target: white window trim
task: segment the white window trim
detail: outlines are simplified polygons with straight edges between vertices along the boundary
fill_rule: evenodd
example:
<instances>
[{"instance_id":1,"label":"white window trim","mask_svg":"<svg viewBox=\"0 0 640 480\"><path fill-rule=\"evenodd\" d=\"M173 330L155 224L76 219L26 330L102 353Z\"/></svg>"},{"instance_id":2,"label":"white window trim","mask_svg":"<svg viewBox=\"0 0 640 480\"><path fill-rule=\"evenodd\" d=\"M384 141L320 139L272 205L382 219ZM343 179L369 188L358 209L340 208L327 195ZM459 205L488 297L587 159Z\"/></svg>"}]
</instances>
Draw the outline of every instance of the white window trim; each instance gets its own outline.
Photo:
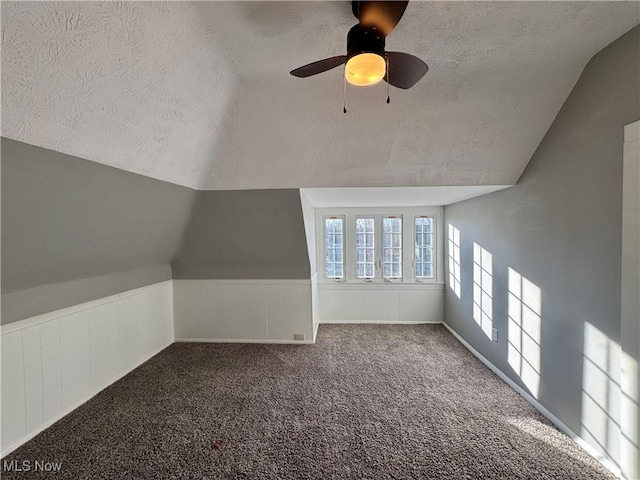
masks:
<instances>
[{"instance_id":1,"label":"white window trim","mask_svg":"<svg viewBox=\"0 0 640 480\"><path fill-rule=\"evenodd\" d=\"M318 272L318 282L322 284L335 284L338 289L340 285L354 284L373 285L392 284L398 286L405 284L444 284L443 272L444 252L443 208L439 206L425 206L423 207L364 207L320 208L316 209L316 245ZM355 254L356 248L355 235L355 217L378 216L384 216L393 215L402 216L403 222L402 260L403 268L403 278L386 281L382 279L381 272L373 282L355 278ZM324 275L325 269L324 218L332 216L344 216L344 266L345 276L344 280L327 279ZM433 278L426 278L416 279L414 261L415 217L423 215L433 218L435 231L434 238L434 251ZM381 223L380 225L380 240L376 239L376 244L381 246Z\"/></svg>"},{"instance_id":2,"label":"white window trim","mask_svg":"<svg viewBox=\"0 0 640 480\"><path fill-rule=\"evenodd\" d=\"M353 281L359 282L376 283L386 282L387 283L402 283L405 276L405 271L404 238L406 235L404 219L404 215L397 213L374 214L368 213L366 214L356 214L353 219L354 223L354 244ZM402 269L400 278L385 278L383 275L384 270L383 265L383 219L393 217L400 218L402 223L402 244L401 248L402 252L401 265ZM373 219L374 223L374 277L356 277L357 271L357 244L356 240L357 230L355 226L358 219Z\"/></svg>"},{"instance_id":3,"label":"white window trim","mask_svg":"<svg viewBox=\"0 0 640 480\"><path fill-rule=\"evenodd\" d=\"M352 265L353 275L352 281L372 283L380 281L380 254L381 242L380 219L380 215L370 214L357 214L353 219L353 236L350 243L353 243L353 248L354 252ZM374 277L357 277L357 231L356 224L358 219L373 219L374 223Z\"/></svg>"},{"instance_id":4,"label":"white window trim","mask_svg":"<svg viewBox=\"0 0 640 480\"><path fill-rule=\"evenodd\" d=\"M320 273L322 274L317 276L327 282L346 282L347 268L348 262L346 249L348 240L346 232L346 215L324 215L321 217L320 230L320 242L317 244L321 246L319 252L320 258L318 263L321 267ZM326 252L325 223L325 219L341 219L343 223L342 239L343 243L343 278L330 278L326 277L326 260L325 256Z\"/></svg>"},{"instance_id":5,"label":"white window trim","mask_svg":"<svg viewBox=\"0 0 640 480\"><path fill-rule=\"evenodd\" d=\"M411 218L412 227L411 250L411 270L413 279L419 283L433 283L437 277L439 242L438 243L439 229L436 216L437 215L424 213L416 213ZM415 260L414 256L416 228L415 227L415 219L424 217L431 218L432 220L434 232L432 234L432 277L417 277L415 273Z\"/></svg>"},{"instance_id":6,"label":"white window trim","mask_svg":"<svg viewBox=\"0 0 640 480\"><path fill-rule=\"evenodd\" d=\"M395 213L383 214L379 215L380 219L379 223L380 227L380 237L379 258L380 276L383 281L390 283L402 283L406 275L406 267L404 251L404 239L406 235L406 231L407 227L405 223L405 219L404 215ZM384 227L384 218L399 218L401 223L401 236L402 240L400 248L402 253L400 261L400 277L384 277L384 247L383 243Z\"/></svg>"}]
</instances>

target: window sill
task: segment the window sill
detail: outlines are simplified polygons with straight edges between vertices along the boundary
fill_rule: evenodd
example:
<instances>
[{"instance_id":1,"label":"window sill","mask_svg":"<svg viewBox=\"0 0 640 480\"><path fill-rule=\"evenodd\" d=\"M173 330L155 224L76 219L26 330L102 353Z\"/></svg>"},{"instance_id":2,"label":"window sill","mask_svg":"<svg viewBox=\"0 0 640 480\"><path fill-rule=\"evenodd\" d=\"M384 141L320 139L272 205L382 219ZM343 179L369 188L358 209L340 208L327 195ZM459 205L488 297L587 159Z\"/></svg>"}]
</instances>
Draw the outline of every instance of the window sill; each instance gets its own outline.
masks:
<instances>
[{"instance_id":1,"label":"window sill","mask_svg":"<svg viewBox=\"0 0 640 480\"><path fill-rule=\"evenodd\" d=\"M318 282L318 288L326 290L361 290L378 289L403 290L407 289L420 290L443 290L445 285L444 283L432 282L382 282L384 281L372 282L359 281L357 282Z\"/></svg>"}]
</instances>

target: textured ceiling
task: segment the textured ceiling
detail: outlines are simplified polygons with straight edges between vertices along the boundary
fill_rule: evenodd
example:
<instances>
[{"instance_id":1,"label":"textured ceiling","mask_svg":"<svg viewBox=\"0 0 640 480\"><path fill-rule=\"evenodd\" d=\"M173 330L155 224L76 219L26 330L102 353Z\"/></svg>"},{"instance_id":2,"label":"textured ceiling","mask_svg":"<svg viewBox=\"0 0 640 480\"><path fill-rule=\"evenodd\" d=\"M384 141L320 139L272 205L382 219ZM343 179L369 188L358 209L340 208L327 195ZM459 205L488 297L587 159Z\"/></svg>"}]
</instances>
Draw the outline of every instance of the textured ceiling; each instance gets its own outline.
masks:
<instances>
[{"instance_id":1,"label":"textured ceiling","mask_svg":"<svg viewBox=\"0 0 640 480\"><path fill-rule=\"evenodd\" d=\"M319 208L348 207L404 207L443 206L447 205L508 188L511 186L434 186L412 187L362 187L340 188L302 188L301 190L313 206Z\"/></svg>"},{"instance_id":2,"label":"textured ceiling","mask_svg":"<svg viewBox=\"0 0 640 480\"><path fill-rule=\"evenodd\" d=\"M2 2L2 136L198 189L371 186L493 185L514 184L590 57L640 21L637 2L411 2L397 29L387 39L387 48L417 54L429 64L430 72L410 91L391 89L391 105L385 104L385 85L348 90L348 114L342 114L342 69L300 80L287 73L296 66L345 52L346 32L355 22L348 2Z\"/></svg>"}]
</instances>

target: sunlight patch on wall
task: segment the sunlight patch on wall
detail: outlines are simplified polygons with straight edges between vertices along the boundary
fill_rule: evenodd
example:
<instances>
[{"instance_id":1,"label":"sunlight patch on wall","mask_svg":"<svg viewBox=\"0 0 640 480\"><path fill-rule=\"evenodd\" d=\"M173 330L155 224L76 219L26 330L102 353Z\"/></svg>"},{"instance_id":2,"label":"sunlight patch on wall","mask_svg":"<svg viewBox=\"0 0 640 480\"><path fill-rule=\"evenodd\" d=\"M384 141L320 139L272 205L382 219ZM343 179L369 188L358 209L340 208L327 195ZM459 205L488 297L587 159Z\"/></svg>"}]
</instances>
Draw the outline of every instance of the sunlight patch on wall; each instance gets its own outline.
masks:
<instances>
[{"instance_id":1,"label":"sunlight patch on wall","mask_svg":"<svg viewBox=\"0 0 640 480\"><path fill-rule=\"evenodd\" d=\"M474 252L473 259L474 263L473 272L473 318L487 336L488 338L492 339L493 295L493 283L492 254L474 242Z\"/></svg>"},{"instance_id":2,"label":"sunlight patch on wall","mask_svg":"<svg viewBox=\"0 0 640 480\"><path fill-rule=\"evenodd\" d=\"M638 405L637 362L630 356L622 352L619 344L591 324L585 322L584 333L582 413L581 436L604 457L610 460L624 472L626 478L638 478Z\"/></svg>"},{"instance_id":3,"label":"sunlight patch on wall","mask_svg":"<svg viewBox=\"0 0 640 480\"><path fill-rule=\"evenodd\" d=\"M449 223L448 230L448 236L449 242L448 246L449 258L449 285L459 299L461 296L461 272L460 249L460 231Z\"/></svg>"},{"instance_id":4,"label":"sunlight patch on wall","mask_svg":"<svg viewBox=\"0 0 640 480\"><path fill-rule=\"evenodd\" d=\"M540 288L514 270L509 267L508 322L508 362L512 369L516 372L532 395L538 399L540 379L540 354L541 332L542 297Z\"/></svg>"},{"instance_id":5,"label":"sunlight patch on wall","mask_svg":"<svg viewBox=\"0 0 640 480\"><path fill-rule=\"evenodd\" d=\"M589 323L584 324L584 340L582 382L582 437L600 452L608 457L618 466L620 458L620 345L610 340L605 334Z\"/></svg>"}]
</instances>

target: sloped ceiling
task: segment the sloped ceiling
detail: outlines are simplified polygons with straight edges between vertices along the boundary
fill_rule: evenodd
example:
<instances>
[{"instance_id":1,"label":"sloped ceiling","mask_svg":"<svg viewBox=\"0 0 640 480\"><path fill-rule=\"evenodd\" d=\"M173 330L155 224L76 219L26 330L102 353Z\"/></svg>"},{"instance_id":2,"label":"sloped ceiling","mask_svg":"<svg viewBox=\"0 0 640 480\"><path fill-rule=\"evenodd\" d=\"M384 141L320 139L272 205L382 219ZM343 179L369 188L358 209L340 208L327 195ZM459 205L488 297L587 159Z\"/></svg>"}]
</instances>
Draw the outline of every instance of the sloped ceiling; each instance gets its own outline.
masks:
<instances>
[{"instance_id":1,"label":"sloped ceiling","mask_svg":"<svg viewBox=\"0 0 640 480\"><path fill-rule=\"evenodd\" d=\"M347 90L348 114L342 114L343 84L341 68L309 79L296 79L287 73L295 67L346 51L346 32L356 21L347 2L2 2L2 136L198 189L461 185L502 185L515 183L590 57L640 21L637 2L411 2L397 29L387 39L387 48L417 54L431 66L428 75L408 92L391 88L391 105L385 104L385 85Z\"/></svg>"}]
</instances>

